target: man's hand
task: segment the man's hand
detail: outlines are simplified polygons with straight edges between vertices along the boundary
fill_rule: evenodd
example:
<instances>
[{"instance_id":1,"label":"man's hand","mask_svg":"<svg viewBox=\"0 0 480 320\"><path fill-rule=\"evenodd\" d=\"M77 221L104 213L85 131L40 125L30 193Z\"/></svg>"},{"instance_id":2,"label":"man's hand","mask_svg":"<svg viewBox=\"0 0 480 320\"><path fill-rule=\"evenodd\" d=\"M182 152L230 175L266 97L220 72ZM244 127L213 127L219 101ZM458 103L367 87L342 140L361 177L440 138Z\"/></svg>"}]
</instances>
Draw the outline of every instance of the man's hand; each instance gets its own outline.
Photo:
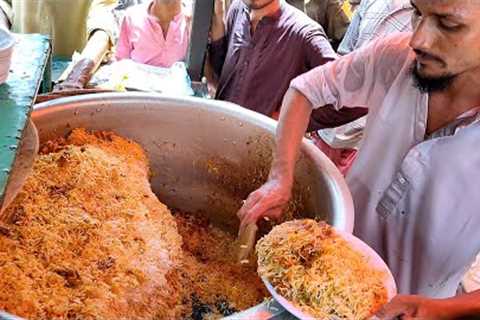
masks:
<instances>
[{"instance_id":1,"label":"man's hand","mask_svg":"<svg viewBox=\"0 0 480 320\"><path fill-rule=\"evenodd\" d=\"M252 223L256 223L260 218L267 217L277 219L282 215L283 211L291 197L294 178L295 165L299 155L301 142L306 130L312 110L311 102L295 89L289 89L286 94L282 104L279 123L277 127L276 142L276 147L274 151L274 157L268 181L260 188L256 191L249 195L243 206L237 214L241 221L241 227Z\"/></svg>"},{"instance_id":2,"label":"man's hand","mask_svg":"<svg viewBox=\"0 0 480 320\"><path fill-rule=\"evenodd\" d=\"M241 229L248 224L255 224L260 219L266 217L274 219L280 218L291 196L292 183L284 179L273 178L268 180L263 186L249 195L244 204L237 214L241 222Z\"/></svg>"},{"instance_id":3,"label":"man's hand","mask_svg":"<svg viewBox=\"0 0 480 320\"><path fill-rule=\"evenodd\" d=\"M211 37L213 41L216 41L224 37L225 33L225 21L224 23L225 15L225 0L215 0L214 7L214 14L212 18L211 33Z\"/></svg>"},{"instance_id":4,"label":"man's hand","mask_svg":"<svg viewBox=\"0 0 480 320\"><path fill-rule=\"evenodd\" d=\"M214 12L215 18L223 20L225 15L225 0L215 0L214 7Z\"/></svg>"},{"instance_id":5,"label":"man's hand","mask_svg":"<svg viewBox=\"0 0 480 320\"><path fill-rule=\"evenodd\" d=\"M382 308L377 314L378 317L383 320L394 320L398 319L407 320L413 319L432 320L440 320L455 319L450 314L449 306L444 303L440 300L429 299L424 297L418 296L398 295L389 303Z\"/></svg>"},{"instance_id":6,"label":"man's hand","mask_svg":"<svg viewBox=\"0 0 480 320\"><path fill-rule=\"evenodd\" d=\"M95 62L89 59L84 58L86 59L82 59L75 64L72 70L69 74L66 80L58 84L54 87L54 91L75 90L81 89L85 88L91 77L93 73L95 66Z\"/></svg>"},{"instance_id":7,"label":"man's hand","mask_svg":"<svg viewBox=\"0 0 480 320\"><path fill-rule=\"evenodd\" d=\"M111 44L109 35L104 30L96 30L92 35L89 40L81 55L82 57L73 67L68 74L65 81L55 86L54 91L75 90L82 89L86 87L91 78L110 48Z\"/></svg>"}]
</instances>

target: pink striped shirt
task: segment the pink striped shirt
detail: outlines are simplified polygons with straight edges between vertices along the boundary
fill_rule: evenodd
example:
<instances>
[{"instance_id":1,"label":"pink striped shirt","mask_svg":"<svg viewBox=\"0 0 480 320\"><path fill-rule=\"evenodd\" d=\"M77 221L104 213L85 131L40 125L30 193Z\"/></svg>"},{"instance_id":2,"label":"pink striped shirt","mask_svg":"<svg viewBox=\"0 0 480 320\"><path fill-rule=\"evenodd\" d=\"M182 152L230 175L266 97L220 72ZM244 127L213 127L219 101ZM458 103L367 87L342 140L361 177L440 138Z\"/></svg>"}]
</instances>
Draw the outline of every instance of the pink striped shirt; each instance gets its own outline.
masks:
<instances>
[{"instance_id":1,"label":"pink striped shirt","mask_svg":"<svg viewBox=\"0 0 480 320\"><path fill-rule=\"evenodd\" d=\"M189 22L187 17L183 12L174 17L170 24L166 38L164 37L163 32L158 19L149 13L152 2L135 6L127 10L121 26L120 36L118 42L115 56L117 60L130 59L136 62L161 67L170 67L176 62L185 60L189 43Z\"/></svg>"}]
</instances>

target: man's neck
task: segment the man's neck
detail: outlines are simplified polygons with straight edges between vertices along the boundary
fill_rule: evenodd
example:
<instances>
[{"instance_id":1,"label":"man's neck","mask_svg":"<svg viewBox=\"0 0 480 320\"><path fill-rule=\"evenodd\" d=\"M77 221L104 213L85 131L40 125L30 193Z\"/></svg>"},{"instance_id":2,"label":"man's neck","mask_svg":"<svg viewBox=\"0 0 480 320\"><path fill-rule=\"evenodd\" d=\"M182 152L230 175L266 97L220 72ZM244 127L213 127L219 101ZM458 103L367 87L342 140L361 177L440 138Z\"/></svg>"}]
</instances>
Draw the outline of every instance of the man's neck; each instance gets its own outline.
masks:
<instances>
[{"instance_id":1,"label":"man's neck","mask_svg":"<svg viewBox=\"0 0 480 320\"><path fill-rule=\"evenodd\" d=\"M431 133L447 125L469 110L480 106L480 79L477 77L479 70L473 70L456 77L450 87L443 91L430 94L429 105L429 111L427 129L427 133Z\"/></svg>"},{"instance_id":2,"label":"man's neck","mask_svg":"<svg viewBox=\"0 0 480 320\"><path fill-rule=\"evenodd\" d=\"M264 7L260 9L251 9L250 12L250 20L252 27L252 33L255 31L256 27L260 21L263 17L271 16L277 13L280 8L281 4L281 0L275 0L271 2L271 3Z\"/></svg>"},{"instance_id":3,"label":"man's neck","mask_svg":"<svg viewBox=\"0 0 480 320\"><path fill-rule=\"evenodd\" d=\"M150 9L150 14L151 14L158 18L161 23L169 23L177 15L181 12L181 1L154 1Z\"/></svg>"}]
</instances>

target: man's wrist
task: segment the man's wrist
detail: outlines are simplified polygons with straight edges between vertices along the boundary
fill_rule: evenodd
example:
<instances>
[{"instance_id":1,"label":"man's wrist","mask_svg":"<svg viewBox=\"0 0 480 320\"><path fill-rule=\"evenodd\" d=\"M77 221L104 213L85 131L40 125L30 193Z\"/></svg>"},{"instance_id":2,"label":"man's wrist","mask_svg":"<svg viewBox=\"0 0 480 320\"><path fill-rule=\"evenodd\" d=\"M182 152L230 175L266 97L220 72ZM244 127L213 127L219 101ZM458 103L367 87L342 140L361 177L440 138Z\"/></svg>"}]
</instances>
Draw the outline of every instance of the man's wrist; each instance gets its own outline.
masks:
<instances>
[{"instance_id":1,"label":"man's wrist","mask_svg":"<svg viewBox=\"0 0 480 320\"><path fill-rule=\"evenodd\" d=\"M211 35L212 41L217 41L221 39L225 36L225 27L223 19L215 16L212 19L211 31Z\"/></svg>"},{"instance_id":2,"label":"man's wrist","mask_svg":"<svg viewBox=\"0 0 480 320\"><path fill-rule=\"evenodd\" d=\"M75 63L75 64L65 80L61 83L56 86L56 90L80 89L84 88L88 83L90 79L95 66L93 60L86 58L84 58Z\"/></svg>"},{"instance_id":3,"label":"man's wrist","mask_svg":"<svg viewBox=\"0 0 480 320\"><path fill-rule=\"evenodd\" d=\"M467 295L450 298L437 300L435 301L439 310L444 310L444 315L446 319L456 319L465 317L476 316L480 316L480 302L476 301Z\"/></svg>"},{"instance_id":4,"label":"man's wrist","mask_svg":"<svg viewBox=\"0 0 480 320\"><path fill-rule=\"evenodd\" d=\"M222 14L214 14L212 17L212 24L221 25L219 24L224 24L224 15Z\"/></svg>"},{"instance_id":5,"label":"man's wrist","mask_svg":"<svg viewBox=\"0 0 480 320\"><path fill-rule=\"evenodd\" d=\"M269 179L274 180L276 180L289 185L293 185L294 175L294 170L290 169L289 168L288 164L284 161L280 160L274 160L272 166L272 168L269 175Z\"/></svg>"}]
</instances>

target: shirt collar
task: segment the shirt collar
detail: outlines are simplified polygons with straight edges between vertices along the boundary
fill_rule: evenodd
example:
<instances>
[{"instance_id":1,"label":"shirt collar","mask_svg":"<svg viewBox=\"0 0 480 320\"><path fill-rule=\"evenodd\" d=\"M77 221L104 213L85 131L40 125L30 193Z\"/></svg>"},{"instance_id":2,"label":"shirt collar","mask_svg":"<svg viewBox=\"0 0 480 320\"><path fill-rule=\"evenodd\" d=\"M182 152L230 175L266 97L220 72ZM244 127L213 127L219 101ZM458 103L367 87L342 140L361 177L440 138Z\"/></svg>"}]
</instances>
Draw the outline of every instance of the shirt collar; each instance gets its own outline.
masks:
<instances>
[{"instance_id":1,"label":"shirt collar","mask_svg":"<svg viewBox=\"0 0 480 320\"><path fill-rule=\"evenodd\" d=\"M159 22L159 19L155 16L150 13L150 10L153 4L153 0L146 3L146 8L149 19L151 19L156 22ZM177 23L182 18L184 14L182 10L178 13L178 14L174 16L173 20L170 22L174 22ZM182 8L183 10L183 7Z\"/></svg>"},{"instance_id":2,"label":"shirt collar","mask_svg":"<svg viewBox=\"0 0 480 320\"><path fill-rule=\"evenodd\" d=\"M478 120L480 116L480 107L476 107L474 108L469 110L460 115L457 119L465 118L475 116Z\"/></svg>"},{"instance_id":3,"label":"shirt collar","mask_svg":"<svg viewBox=\"0 0 480 320\"><path fill-rule=\"evenodd\" d=\"M406 9L413 9L413 8L410 1L408 0L392 0L390 4L390 10L392 11L396 11Z\"/></svg>"}]
</instances>

